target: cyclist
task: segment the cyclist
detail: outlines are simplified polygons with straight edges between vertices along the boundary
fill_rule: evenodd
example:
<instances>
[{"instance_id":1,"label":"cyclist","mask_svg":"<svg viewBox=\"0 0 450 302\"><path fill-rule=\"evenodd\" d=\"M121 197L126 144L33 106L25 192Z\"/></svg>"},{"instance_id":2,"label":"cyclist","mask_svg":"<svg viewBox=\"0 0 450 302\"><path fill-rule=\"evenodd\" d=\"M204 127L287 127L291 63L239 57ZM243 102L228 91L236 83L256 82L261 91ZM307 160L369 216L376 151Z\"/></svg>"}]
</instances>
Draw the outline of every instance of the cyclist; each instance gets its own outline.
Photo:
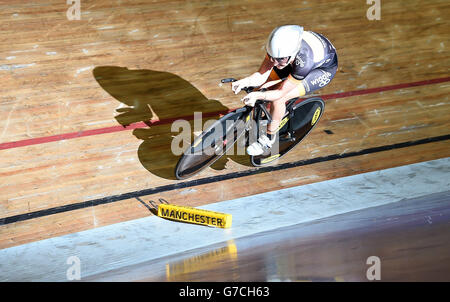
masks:
<instances>
[{"instance_id":1,"label":"cyclist","mask_svg":"<svg viewBox=\"0 0 450 302\"><path fill-rule=\"evenodd\" d=\"M301 97L325 86L331 81L337 71L338 63L336 49L323 35L310 31L304 31L302 26L295 25L284 25L274 29L268 38L266 45L266 55L258 71L247 77L233 83L232 89L236 95L245 87L253 87L266 88L268 91L255 91L246 95L242 100L246 105L253 106L257 100L266 100L271 102L270 111L273 120L267 127L267 135L261 135L258 140L250 145L247 149L248 154L254 156L261 155L274 144L280 123L286 112L285 103L292 98Z\"/></svg>"}]
</instances>

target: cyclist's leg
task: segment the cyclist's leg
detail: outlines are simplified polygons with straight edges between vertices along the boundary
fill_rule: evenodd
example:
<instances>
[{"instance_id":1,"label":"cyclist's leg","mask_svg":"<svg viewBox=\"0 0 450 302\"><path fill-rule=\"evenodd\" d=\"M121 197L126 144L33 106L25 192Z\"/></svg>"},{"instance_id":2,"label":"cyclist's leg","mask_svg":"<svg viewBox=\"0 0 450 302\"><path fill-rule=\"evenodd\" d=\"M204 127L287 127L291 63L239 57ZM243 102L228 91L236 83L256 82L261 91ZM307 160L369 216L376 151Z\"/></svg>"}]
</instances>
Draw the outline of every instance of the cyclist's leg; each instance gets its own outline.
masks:
<instances>
[{"instance_id":1,"label":"cyclist's leg","mask_svg":"<svg viewBox=\"0 0 450 302\"><path fill-rule=\"evenodd\" d=\"M264 154L262 153L266 150L271 148L275 142L277 136L276 133L283 117L284 117L286 109L286 103L280 100L270 102L270 112L272 120L267 126L266 133L260 135L257 141L251 144L247 149L247 153L252 156ZM276 85L281 85L282 80L285 80L291 71L288 67L281 70L274 68L270 77L268 78L274 79L278 78Z\"/></svg>"},{"instance_id":2,"label":"cyclist's leg","mask_svg":"<svg viewBox=\"0 0 450 302\"><path fill-rule=\"evenodd\" d=\"M305 94L305 90L303 86L302 82L295 79L289 75L287 80L294 83L297 87L288 92L286 95L278 100L271 102L272 106L270 111L273 119L273 121L268 127L268 134L275 133L278 128L281 121L286 113L286 104L290 99L301 97Z\"/></svg>"},{"instance_id":3,"label":"cyclist's leg","mask_svg":"<svg viewBox=\"0 0 450 302\"><path fill-rule=\"evenodd\" d=\"M285 98L278 100L270 103L270 113L272 117L272 122L268 125L267 132L270 135L274 135L279 126L281 121L286 113L286 106L285 102L286 102ZM273 78L278 79L277 84L282 81L286 80L292 71L292 66L290 65L280 70L276 68L273 69L270 77Z\"/></svg>"},{"instance_id":4,"label":"cyclist's leg","mask_svg":"<svg viewBox=\"0 0 450 302\"><path fill-rule=\"evenodd\" d=\"M272 122L268 126L268 132L271 133L275 131L279 127L280 122L284 115L286 106L281 101L271 102L266 105L271 114L272 118ZM273 68L266 82L259 89L267 88L271 87L280 83L288 77L292 70L292 66L288 66L282 69Z\"/></svg>"},{"instance_id":5,"label":"cyclist's leg","mask_svg":"<svg viewBox=\"0 0 450 302\"><path fill-rule=\"evenodd\" d=\"M271 102L270 113L272 117L272 120L270 124L268 124L267 132L271 135L275 134L275 133L279 126L281 121L283 118L286 112L286 104L283 98L279 100Z\"/></svg>"},{"instance_id":6,"label":"cyclist's leg","mask_svg":"<svg viewBox=\"0 0 450 302\"><path fill-rule=\"evenodd\" d=\"M332 65L327 67L322 67L312 70L302 81L306 94L309 94L319 89L324 87L329 84L334 77L336 73L338 65L337 62L337 58L336 56Z\"/></svg>"}]
</instances>

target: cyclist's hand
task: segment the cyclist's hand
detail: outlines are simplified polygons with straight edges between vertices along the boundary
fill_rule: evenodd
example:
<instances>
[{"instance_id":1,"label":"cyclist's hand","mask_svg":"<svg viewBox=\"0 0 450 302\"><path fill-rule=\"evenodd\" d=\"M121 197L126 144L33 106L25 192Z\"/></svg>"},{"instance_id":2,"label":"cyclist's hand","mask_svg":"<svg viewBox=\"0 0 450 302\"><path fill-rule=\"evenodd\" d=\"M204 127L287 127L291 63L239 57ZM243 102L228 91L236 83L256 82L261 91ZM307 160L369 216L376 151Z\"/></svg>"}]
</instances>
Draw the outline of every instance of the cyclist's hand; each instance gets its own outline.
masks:
<instances>
[{"instance_id":1,"label":"cyclist's hand","mask_svg":"<svg viewBox=\"0 0 450 302\"><path fill-rule=\"evenodd\" d=\"M245 78L238 81L232 83L232 91L236 94L238 94L243 88L248 87L249 87L250 82L248 78Z\"/></svg>"},{"instance_id":2,"label":"cyclist's hand","mask_svg":"<svg viewBox=\"0 0 450 302\"><path fill-rule=\"evenodd\" d=\"M245 105L253 107L258 99L261 99L261 95L260 92L251 92L241 99L241 100Z\"/></svg>"}]
</instances>

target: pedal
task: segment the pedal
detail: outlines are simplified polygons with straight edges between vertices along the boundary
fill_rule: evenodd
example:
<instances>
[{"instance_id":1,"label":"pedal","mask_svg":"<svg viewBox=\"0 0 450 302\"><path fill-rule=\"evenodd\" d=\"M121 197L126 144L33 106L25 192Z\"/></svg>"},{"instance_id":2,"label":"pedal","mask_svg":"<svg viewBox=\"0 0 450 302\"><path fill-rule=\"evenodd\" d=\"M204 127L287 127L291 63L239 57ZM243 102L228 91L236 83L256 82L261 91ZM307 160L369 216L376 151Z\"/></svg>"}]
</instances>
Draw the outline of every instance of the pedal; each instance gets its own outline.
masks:
<instances>
[{"instance_id":1,"label":"pedal","mask_svg":"<svg viewBox=\"0 0 450 302\"><path fill-rule=\"evenodd\" d=\"M296 137L291 135L291 133L290 132L286 133L283 137L280 137L280 140L283 141L294 142L296 141Z\"/></svg>"}]
</instances>

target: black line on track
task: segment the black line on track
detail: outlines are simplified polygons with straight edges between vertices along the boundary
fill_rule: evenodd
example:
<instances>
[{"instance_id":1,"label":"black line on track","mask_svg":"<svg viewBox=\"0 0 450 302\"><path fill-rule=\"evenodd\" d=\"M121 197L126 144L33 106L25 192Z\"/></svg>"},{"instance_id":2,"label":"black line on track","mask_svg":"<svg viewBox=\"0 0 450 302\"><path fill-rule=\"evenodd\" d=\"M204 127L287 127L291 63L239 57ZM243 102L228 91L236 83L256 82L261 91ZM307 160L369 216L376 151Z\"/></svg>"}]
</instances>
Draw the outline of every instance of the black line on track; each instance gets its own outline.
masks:
<instances>
[{"instance_id":1,"label":"black line on track","mask_svg":"<svg viewBox=\"0 0 450 302\"><path fill-rule=\"evenodd\" d=\"M343 154L337 154L282 164L274 166L261 167L244 171L193 180L137 191L87 201L33 212L6 217L0 219L0 225L5 225L13 223L51 215L115 202L132 198L137 198L142 196L164 192L227 180L253 175L297 167L323 162L375 153L425 144L448 140L450 139L450 134L446 135L399 143L377 147L370 148Z\"/></svg>"}]
</instances>

